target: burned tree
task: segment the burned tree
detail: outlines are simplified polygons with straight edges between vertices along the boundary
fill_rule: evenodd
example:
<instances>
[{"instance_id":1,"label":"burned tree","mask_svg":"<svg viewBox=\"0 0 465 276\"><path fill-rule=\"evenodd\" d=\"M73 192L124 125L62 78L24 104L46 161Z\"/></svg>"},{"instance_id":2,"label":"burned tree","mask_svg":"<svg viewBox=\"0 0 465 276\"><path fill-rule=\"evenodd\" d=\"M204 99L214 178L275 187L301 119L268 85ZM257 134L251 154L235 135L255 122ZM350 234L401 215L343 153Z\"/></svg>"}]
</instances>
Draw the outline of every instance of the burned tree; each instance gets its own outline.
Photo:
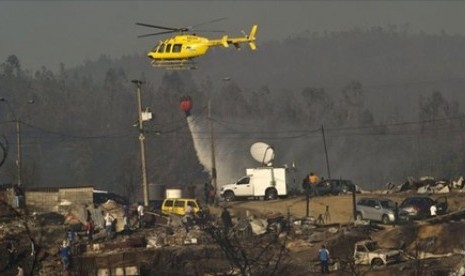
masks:
<instances>
[{"instance_id":1,"label":"burned tree","mask_svg":"<svg viewBox=\"0 0 465 276\"><path fill-rule=\"evenodd\" d=\"M252 237L250 231L245 235L241 235L236 229L228 233L221 227L210 222L203 226L203 231L207 233L220 248L224 254L231 267L231 273L240 273L240 275L281 275L289 269L286 263L287 251L285 244L288 233L281 232L282 227L277 227L275 232L270 229L264 234ZM279 238L283 235L284 239Z\"/></svg>"}]
</instances>

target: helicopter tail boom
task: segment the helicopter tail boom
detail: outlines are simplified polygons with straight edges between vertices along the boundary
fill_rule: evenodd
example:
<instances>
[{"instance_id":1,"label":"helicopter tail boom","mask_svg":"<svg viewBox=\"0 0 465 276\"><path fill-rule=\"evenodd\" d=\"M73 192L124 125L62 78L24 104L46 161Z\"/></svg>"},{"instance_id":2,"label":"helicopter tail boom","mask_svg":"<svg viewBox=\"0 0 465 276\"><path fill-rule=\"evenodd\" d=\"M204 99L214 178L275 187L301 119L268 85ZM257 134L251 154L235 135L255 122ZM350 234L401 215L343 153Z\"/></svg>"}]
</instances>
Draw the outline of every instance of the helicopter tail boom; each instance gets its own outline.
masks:
<instances>
[{"instance_id":1,"label":"helicopter tail boom","mask_svg":"<svg viewBox=\"0 0 465 276\"><path fill-rule=\"evenodd\" d=\"M232 44L238 49L240 49L239 44L244 43L248 43L251 49L254 50L257 48L255 42L256 39L257 25L253 25L249 34L244 37L231 37L231 38L226 35L221 38L221 39L210 40L208 45L211 46L224 46L222 47L228 48L230 44Z\"/></svg>"}]
</instances>

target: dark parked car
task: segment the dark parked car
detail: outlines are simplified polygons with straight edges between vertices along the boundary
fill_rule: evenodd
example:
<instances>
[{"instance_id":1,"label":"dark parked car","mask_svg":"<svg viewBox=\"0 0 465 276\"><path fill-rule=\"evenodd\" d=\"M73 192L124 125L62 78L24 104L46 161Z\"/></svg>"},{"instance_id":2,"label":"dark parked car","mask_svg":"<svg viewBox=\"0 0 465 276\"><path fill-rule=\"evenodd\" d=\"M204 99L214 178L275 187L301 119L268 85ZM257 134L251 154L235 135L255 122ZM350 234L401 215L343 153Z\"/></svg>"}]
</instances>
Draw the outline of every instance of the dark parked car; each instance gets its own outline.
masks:
<instances>
[{"instance_id":1,"label":"dark parked car","mask_svg":"<svg viewBox=\"0 0 465 276\"><path fill-rule=\"evenodd\" d=\"M326 179L321 181L316 185L312 188L316 189L316 195L337 195L346 193L354 191L354 188L356 191L356 185L353 184L352 181L348 180L336 179Z\"/></svg>"},{"instance_id":2,"label":"dark parked car","mask_svg":"<svg viewBox=\"0 0 465 276\"><path fill-rule=\"evenodd\" d=\"M417 196L415 197L409 197L404 200L399 206L399 219L404 221L420 219L423 219L431 217L430 208L432 205L436 205L437 211L437 215L441 215L446 213L448 208L447 199L446 197L441 197L436 200L429 197L423 196Z\"/></svg>"}]
</instances>

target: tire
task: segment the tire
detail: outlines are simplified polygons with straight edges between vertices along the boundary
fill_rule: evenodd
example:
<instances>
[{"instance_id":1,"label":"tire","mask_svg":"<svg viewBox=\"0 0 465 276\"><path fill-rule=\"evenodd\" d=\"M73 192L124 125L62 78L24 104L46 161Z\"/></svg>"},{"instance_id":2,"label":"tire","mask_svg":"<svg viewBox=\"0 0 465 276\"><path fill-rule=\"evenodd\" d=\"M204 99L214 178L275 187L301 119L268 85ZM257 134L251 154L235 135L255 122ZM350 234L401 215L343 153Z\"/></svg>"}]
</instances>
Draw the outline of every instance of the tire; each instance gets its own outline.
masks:
<instances>
[{"instance_id":1,"label":"tire","mask_svg":"<svg viewBox=\"0 0 465 276\"><path fill-rule=\"evenodd\" d=\"M384 263L382 259L378 258L374 258L371 263L372 268L378 268L384 266Z\"/></svg>"},{"instance_id":2,"label":"tire","mask_svg":"<svg viewBox=\"0 0 465 276\"><path fill-rule=\"evenodd\" d=\"M231 191L227 191L224 193L224 197L225 201L229 202L234 201L235 197L234 193Z\"/></svg>"},{"instance_id":3,"label":"tire","mask_svg":"<svg viewBox=\"0 0 465 276\"><path fill-rule=\"evenodd\" d=\"M265 200L273 200L278 198L278 195L276 190L274 189L268 189L266 192L265 196Z\"/></svg>"},{"instance_id":4,"label":"tire","mask_svg":"<svg viewBox=\"0 0 465 276\"><path fill-rule=\"evenodd\" d=\"M387 215L383 215L381 220L383 224L387 225L388 224L390 223L389 217Z\"/></svg>"},{"instance_id":5,"label":"tire","mask_svg":"<svg viewBox=\"0 0 465 276\"><path fill-rule=\"evenodd\" d=\"M356 216L356 220L360 220L359 221L363 220L363 215L359 212L357 212Z\"/></svg>"}]
</instances>

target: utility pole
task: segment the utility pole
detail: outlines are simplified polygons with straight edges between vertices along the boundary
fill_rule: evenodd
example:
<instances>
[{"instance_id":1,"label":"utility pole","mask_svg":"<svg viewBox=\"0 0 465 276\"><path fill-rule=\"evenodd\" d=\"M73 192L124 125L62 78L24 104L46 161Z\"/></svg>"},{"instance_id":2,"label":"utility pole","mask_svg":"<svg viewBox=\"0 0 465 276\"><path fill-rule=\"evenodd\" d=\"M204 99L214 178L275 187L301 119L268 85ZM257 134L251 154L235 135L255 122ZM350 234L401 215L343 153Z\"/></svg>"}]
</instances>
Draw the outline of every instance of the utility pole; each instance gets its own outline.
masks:
<instances>
[{"instance_id":1,"label":"utility pole","mask_svg":"<svg viewBox=\"0 0 465 276\"><path fill-rule=\"evenodd\" d=\"M329 162L327 149L326 142L325 134L324 130L324 126L322 124L321 128L323 140L325 153L326 161L327 171L328 179L331 179L331 176Z\"/></svg>"},{"instance_id":2,"label":"utility pole","mask_svg":"<svg viewBox=\"0 0 465 276\"><path fill-rule=\"evenodd\" d=\"M149 202L148 192L147 173L146 167L145 148L145 136L143 126L142 110L141 97L141 87L143 83L142 81L138 80L132 80L133 83L136 84L137 88L138 113L139 121L138 120L139 135L140 147L141 157L142 179L143 192L144 204L146 206L148 206Z\"/></svg>"},{"instance_id":3,"label":"utility pole","mask_svg":"<svg viewBox=\"0 0 465 276\"><path fill-rule=\"evenodd\" d=\"M217 194L218 190L217 183L217 172L216 167L215 150L213 121L211 111L211 96L209 93L208 102L208 110L209 130L210 134L211 150L211 164L212 168L211 177L211 184L214 188L215 192L215 203L218 202L217 199ZM232 79L229 77L224 77L222 80L224 82L229 81Z\"/></svg>"},{"instance_id":4,"label":"utility pole","mask_svg":"<svg viewBox=\"0 0 465 276\"><path fill-rule=\"evenodd\" d=\"M19 119L15 119L16 123L16 129L17 147L17 182L19 187L21 187L22 183L21 178L21 138L20 123Z\"/></svg>"}]
</instances>

